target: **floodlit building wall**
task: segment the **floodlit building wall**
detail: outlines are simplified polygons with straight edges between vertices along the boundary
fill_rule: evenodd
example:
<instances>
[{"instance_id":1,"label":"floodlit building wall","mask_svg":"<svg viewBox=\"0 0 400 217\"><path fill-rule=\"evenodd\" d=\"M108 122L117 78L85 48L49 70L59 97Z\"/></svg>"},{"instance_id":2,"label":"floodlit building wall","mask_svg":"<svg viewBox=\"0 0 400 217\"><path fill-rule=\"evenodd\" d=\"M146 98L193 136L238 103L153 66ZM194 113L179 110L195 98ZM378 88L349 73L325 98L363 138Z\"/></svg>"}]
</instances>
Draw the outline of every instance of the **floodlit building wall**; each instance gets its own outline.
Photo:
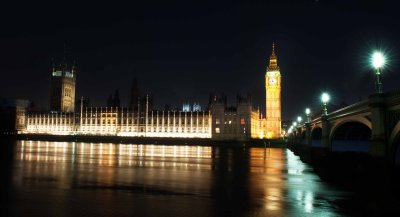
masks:
<instances>
[{"instance_id":1,"label":"floodlit building wall","mask_svg":"<svg viewBox=\"0 0 400 217\"><path fill-rule=\"evenodd\" d=\"M211 138L211 123L212 117L210 111L191 112L169 111L154 111L147 113L139 113L125 109L111 108L87 108L81 113L43 113L29 114L26 119L26 128L21 133L34 134L67 135L105 135L114 136L141 137L202 138Z\"/></svg>"}]
</instances>

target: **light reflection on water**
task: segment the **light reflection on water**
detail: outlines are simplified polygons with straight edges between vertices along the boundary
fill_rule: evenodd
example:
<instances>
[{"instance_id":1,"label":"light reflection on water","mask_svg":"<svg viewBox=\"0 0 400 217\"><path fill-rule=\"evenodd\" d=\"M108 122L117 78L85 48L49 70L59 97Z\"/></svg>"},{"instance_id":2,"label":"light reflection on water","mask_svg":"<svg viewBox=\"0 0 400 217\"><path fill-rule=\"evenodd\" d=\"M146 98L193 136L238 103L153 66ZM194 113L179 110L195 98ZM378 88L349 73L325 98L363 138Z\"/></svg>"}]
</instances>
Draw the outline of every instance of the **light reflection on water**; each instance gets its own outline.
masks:
<instances>
[{"instance_id":1,"label":"light reflection on water","mask_svg":"<svg viewBox=\"0 0 400 217\"><path fill-rule=\"evenodd\" d=\"M311 169L289 150L276 148L254 148L238 147L234 148L205 146L176 146L154 145L97 143L54 142L38 141L18 141L16 145L15 160L13 172L13 183L22 198L29 193L31 199L20 199L15 203L39 203L41 197L48 196L47 202L63 198L73 198L77 201L85 201L75 204L56 202L47 204L50 209L62 206L66 210L73 210L74 215L83 215L87 214L100 215L104 210L97 212L100 201L108 199L107 212L113 215L123 210L124 215L155 216L162 212L164 216L221 216L225 215L246 216L336 216L340 215L338 208L331 202L346 195L322 182ZM35 214L44 213L31 205L24 208ZM82 194L91 194L93 202L84 200ZM83 204L92 208L90 212L85 209L77 208ZM116 206L115 201L123 200ZM145 201L147 205L137 205ZM193 212L195 206L197 211Z\"/></svg>"}]
</instances>

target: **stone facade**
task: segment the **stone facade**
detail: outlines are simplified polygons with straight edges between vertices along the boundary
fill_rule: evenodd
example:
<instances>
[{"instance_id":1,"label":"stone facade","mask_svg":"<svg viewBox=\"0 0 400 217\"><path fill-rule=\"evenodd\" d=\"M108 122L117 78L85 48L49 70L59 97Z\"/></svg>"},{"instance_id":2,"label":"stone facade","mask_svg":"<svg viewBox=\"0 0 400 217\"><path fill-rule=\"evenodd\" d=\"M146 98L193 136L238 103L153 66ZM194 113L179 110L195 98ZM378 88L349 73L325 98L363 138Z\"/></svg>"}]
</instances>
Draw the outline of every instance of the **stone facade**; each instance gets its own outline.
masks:
<instances>
[{"instance_id":1,"label":"stone facade","mask_svg":"<svg viewBox=\"0 0 400 217\"><path fill-rule=\"evenodd\" d=\"M124 108L117 108L108 107L104 108L84 108L81 113L66 112L44 113L32 113L27 116L26 127L23 133L34 134L67 135L92 135L115 136L138 137L155 137L178 138L211 138L211 115L209 111L188 112L176 111L158 111L140 112Z\"/></svg>"},{"instance_id":2,"label":"stone facade","mask_svg":"<svg viewBox=\"0 0 400 217\"><path fill-rule=\"evenodd\" d=\"M69 68L65 62L65 61L58 66L53 66L51 78L50 89L50 98L49 105L51 111L64 112L75 112L75 98L76 76L76 68L74 65Z\"/></svg>"},{"instance_id":3,"label":"stone facade","mask_svg":"<svg viewBox=\"0 0 400 217\"><path fill-rule=\"evenodd\" d=\"M8 133L21 132L25 130L26 128L26 114L27 110L31 103L27 100L17 99L0 99L0 133Z\"/></svg>"},{"instance_id":4,"label":"stone facade","mask_svg":"<svg viewBox=\"0 0 400 217\"><path fill-rule=\"evenodd\" d=\"M210 108L212 116L212 138L215 140L229 140L246 141L252 138L264 138L265 120L261 118L260 112L253 109L250 96L245 97L237 96L237 107L228 107L227 104L226 96L220 96L214 95L210 97Z\"/></svg>"}]
</instances>

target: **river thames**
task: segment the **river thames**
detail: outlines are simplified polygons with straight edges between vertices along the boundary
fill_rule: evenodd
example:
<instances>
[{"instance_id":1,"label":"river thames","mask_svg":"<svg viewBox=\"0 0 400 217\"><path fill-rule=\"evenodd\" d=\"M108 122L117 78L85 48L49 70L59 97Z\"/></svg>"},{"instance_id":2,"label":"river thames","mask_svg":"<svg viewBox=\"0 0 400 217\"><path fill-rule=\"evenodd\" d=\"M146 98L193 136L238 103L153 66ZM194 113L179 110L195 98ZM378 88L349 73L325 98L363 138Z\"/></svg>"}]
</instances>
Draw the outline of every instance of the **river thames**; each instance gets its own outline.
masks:
<instances>
[{"instance_id":1,"label":"river thames","mask_svg":"<svg viewBox=\"0 0 400 217\"><path fill-rule=\"evenodd\" d=\"M11 147L9 160L2 161L5 177L1 183L7 189L3 194L7 202L3 213L10 216L181 216L343 216L343 211L335 203L349 196L351 194L338 189L324 182L313 172L311 167L304 163L288 149L278 148L260 148L236 145L235 147L222 146L203 146L93 143L31 141L8 141L6 145Z\"/></svg>"}]
</instances>

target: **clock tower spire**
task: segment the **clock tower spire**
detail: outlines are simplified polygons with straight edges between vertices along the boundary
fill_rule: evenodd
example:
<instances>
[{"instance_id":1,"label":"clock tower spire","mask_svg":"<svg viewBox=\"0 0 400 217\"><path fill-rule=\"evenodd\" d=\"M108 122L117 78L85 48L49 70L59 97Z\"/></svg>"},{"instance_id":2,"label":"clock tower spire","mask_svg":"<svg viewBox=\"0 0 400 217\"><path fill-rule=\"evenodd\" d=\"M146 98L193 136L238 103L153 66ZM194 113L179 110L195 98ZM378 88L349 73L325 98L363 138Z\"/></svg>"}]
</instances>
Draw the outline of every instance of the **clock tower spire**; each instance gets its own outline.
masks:
<instances>
[{"instance_id":1,"label":"clock tower spire","mask_svg":"<svg viewBox=\"0 0 400 217\"><path fill-rule=\"evenodd\" d=\"M266 94L266 126L267 138L277 138L281 137L281 78L280 69L277 62L277 57L275 53L275 42L272 45L272 52L269 60L269 64L266 70L265 80Z\"/></svg>"},{"instance_id":2,"label":"clock tower spire","mask_svg":"<svg viewBox=\"0 0 400 217\"><path fill-rule=\"evenodd\" d=\"M275 43L273 43L272 46L272 52L270 56L269 65L267 68L267 71L279 71L279 67L277 61L277 57L275 53Z\"/></svg>"}]
</instances>

